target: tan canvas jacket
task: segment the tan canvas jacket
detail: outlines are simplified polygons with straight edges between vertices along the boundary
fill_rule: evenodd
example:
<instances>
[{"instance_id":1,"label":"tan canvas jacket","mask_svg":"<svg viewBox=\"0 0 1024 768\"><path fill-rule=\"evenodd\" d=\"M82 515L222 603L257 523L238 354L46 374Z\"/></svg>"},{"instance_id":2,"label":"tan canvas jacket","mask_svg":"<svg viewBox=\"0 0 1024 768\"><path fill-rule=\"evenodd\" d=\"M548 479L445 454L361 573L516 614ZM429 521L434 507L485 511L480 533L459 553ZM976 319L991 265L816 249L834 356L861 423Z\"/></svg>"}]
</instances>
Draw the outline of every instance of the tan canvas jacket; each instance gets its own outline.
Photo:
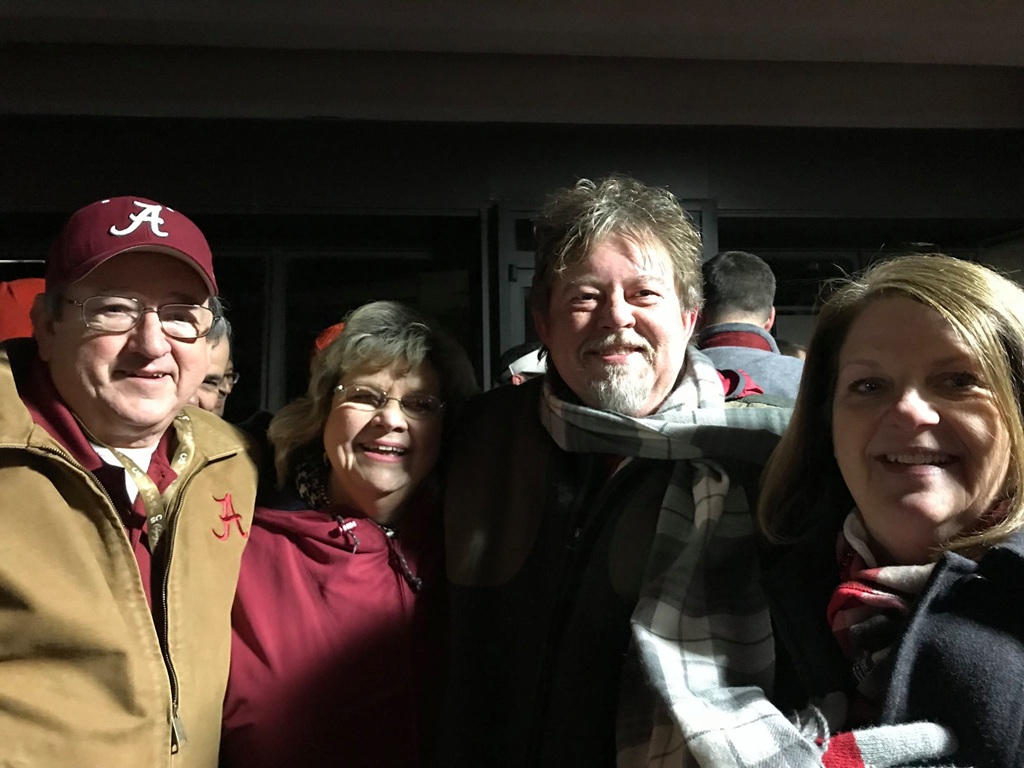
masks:
<instances>
[{"instance_id":1,"label":"tan canvas jacket","mask_svg":"<svg viewBox=\"0 0 1024 768\"><path fill-rule=\"evenodd\" d=\"M166 600L167 628L155 626L133 552L118 515L102 485L30 418L18 395L6 352L0 349L0 768L216 768L223 700L229 661L231 608L241 556L250 525L256 487L256 468L241 433L210 414L188 407L197 448L195 459L182 474L165 537L170 537L165 590L154 588L153 601ZM179 743L172 753L172 718L178 725ZM160 634L166 634L167 660L161 647Z\"/></svg>"}]
</instances>

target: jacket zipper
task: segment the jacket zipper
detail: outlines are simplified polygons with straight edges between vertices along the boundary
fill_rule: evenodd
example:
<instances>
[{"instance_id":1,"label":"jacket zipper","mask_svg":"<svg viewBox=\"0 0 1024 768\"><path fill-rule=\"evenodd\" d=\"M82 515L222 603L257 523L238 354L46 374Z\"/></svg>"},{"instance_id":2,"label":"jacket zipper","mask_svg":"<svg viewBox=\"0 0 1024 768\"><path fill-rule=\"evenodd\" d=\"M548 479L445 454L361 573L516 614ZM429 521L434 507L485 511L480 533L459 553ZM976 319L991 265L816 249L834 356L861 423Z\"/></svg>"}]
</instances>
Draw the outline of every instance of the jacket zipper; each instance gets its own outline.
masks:
<instances>
[{"instance_id":1,"label":"jacket zipper","mask_svg":"<svg viewBox=\"0 0 1024 768\"><path fill-rule=\"evenodd\" d=\"M157 636L171 689L172 712L171 717L171 754L175 754L179 751L180 745L186 741L184 726L178 714L178 681L169 652L169 636L167 609L168 600L167 589L173 543L184 491L195 473L186 478L179 493L168 532L169 536L164 576L161 586L161 596L163 612L162 621L162 632ZM122 529L125 529L112 498L103 485L87 470L68 454L60 450L47 446L33 446L37 450L52 454L63 460L73 468L82 472L96 480L94 484L99 489L118 519Z\"/></svg>"},{"instance_id":2,"label":"jacket zipper","mask_svg":"<svg viewBox=\"0 0 1024 768\"><path fill-rule=\"evenodd\" d=\"M536 708L537 716L533 724L534 761L540 759L543 730L549 708L553 679L548 672L553 666L558 654L571 607L576 601L578 584L582 576L581 565L592 544L590 533L594 527L591 523L601 517L600 513L609 495L614 480L617 486L621 472L616 472L607 477L592 497L588 494L577 494L568 522L568 530L564 531L566 558L559 584L559 595L554 611L554 623L547 636L546 647L541 668L543 682ZM597 455L592 454L587 457L588 464L585 471L585 488L589 488L595 481L599 467Z\"/></svg>"},{"instance_id":3,"label":"jacket zipper","mask_svg":"<svg viewBox=\"0 0 1024 768\"><path fill-rule=\"evenodd\" d=\"M168 585L177 526L185 492L197 472L193 472L185 478L179 491L169 524L167 545L160 590L162 614L159 641L170 684L172 709L171 718L171 754L177 754L181 745L188 740L179 712L179 683L169 649L169 609Z\"/></svg>"}]
</instances>

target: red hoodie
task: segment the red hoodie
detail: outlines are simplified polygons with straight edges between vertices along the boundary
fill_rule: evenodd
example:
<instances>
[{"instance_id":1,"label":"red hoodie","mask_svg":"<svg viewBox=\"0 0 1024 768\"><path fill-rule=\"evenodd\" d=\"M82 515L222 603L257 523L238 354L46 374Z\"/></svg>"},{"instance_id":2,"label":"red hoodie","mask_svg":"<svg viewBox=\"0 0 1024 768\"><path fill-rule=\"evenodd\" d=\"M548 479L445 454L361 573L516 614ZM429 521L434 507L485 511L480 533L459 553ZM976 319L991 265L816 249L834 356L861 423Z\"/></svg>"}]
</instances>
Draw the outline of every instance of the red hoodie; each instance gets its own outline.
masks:
<instances>
[{"instance_id":1,"label":"red hoodie","mask_svg":"<svg viewBox=\"0 0 1024 768\"><path fill-rule=\"evenodd\" d=\"M306 768L343 765L347 768L414 768L424 763L425 715L441 669L439 595L443 588L441 530L436 506L413 502L400 531L393 539L366 517L337 506L321 511L257 508L243 559L233 614L232 662L225 703L221 765L254 768L294 765Z\"/></svg>"}]
</instances>

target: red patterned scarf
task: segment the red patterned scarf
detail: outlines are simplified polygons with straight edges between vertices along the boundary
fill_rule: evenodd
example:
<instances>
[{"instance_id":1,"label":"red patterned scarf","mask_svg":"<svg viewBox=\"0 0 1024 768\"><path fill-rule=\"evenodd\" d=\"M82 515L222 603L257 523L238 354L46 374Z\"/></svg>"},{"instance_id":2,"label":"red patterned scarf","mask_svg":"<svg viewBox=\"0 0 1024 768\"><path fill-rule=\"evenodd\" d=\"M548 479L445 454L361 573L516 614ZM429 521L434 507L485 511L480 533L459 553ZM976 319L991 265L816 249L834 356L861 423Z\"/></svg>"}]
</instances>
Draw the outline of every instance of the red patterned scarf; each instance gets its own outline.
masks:
<instances>
[{"instance_id":1,"label":"red patterned scarf","mask_svg":"<svg viewBox=\"0 0 1024 768\"><path fill-rule=\"evenodd\" d=\"M889 673L888 656L890 648L912 604L923 588L934 565L878 566L868 544L870 538L858 513L854 510L847 518L837 542L837 553L840 581L827 607L827 619L842 650L851 661L853 674L858 683L858 692L863 698L850 714L855 720L872 719L885 691Z\"/></svg>"}]
</instances>

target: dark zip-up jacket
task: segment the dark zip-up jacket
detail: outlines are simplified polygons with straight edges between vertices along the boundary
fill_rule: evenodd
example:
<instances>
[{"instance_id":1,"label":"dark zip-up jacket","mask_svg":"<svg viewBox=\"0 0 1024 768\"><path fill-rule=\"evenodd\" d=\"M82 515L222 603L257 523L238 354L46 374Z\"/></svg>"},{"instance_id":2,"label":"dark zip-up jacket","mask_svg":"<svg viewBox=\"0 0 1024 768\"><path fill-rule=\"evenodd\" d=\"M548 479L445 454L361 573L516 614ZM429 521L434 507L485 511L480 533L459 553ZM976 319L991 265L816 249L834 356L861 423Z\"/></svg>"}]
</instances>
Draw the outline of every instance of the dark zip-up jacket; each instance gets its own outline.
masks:
<instances>
[{"instance_id":1,"label":"dark zip-up jacket","mask_svg":"<svg viewBox=\"0 0 1024 768\"><path fill-rule=\"evenodd\" d=\"M539 378L517 387L502 387L470 402L453 440L444 503L451 614L449 680L436 765L450 768L525 766L614 766L616 751L615 736L621 672L630 636L629 620L637 599L673 461L630 460L612 475L622 456L564 452L553 442L537 417L543 381Z\"/></svg>"}]
</instances>

